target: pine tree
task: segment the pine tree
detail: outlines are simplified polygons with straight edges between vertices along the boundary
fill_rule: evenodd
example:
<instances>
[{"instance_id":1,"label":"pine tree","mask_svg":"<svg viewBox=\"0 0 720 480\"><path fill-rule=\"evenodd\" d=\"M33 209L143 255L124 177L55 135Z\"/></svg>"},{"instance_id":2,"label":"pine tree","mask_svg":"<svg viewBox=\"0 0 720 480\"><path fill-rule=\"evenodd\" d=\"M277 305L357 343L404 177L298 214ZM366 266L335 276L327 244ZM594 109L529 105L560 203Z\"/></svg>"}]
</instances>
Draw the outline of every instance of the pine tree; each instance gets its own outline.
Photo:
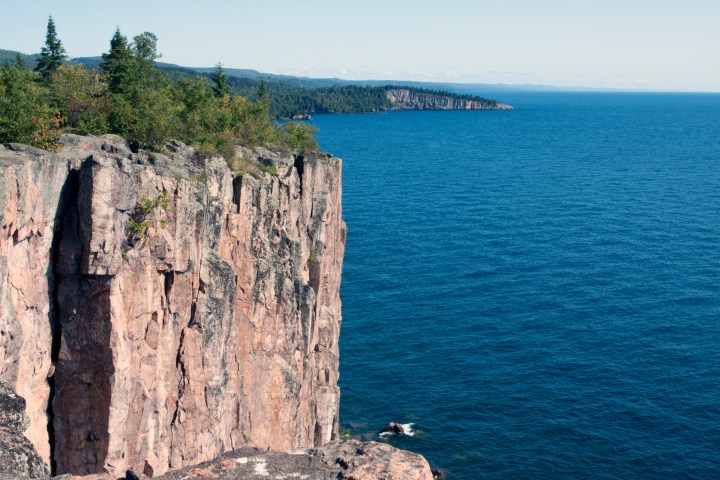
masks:
<instances>
[{"instance_id":1,"label":"pine tree","mask_svg":"<svg viewBox=\"0 0 720 480\"><path fill-rule=\"evenodd\" d=\"M111 40L109 53L102 55L102 60L101 67L104 73L107 73L109 78L109 90L114 93L125 93L129 89L131 81L135 58L126 38L121 33L118 27Z\"/></svg>"},{"instance_id":2,"label":"pine tree","mask_svg":"<svg viewBox=\"0 0 720 480\"><path fill-rule=\"evenodd\" d=\"M226 95L229 95L230 91L229 87L227 83L227 76L222 68L222 63L218 63L215 70L210 78L215 82L215 84L212 89L213 93L216 97L220 98Z\"/></svg>"},{"instance_id":3,"label":"pine tree","mask_svg":"<svg viewBox=\"0 0 720 480\"><path fill-rule=\"evenodd\" d=\"M62 64L62 60L67 59L66 51L63 46L57 35L55 25L51 15L48 20L45 45L41 50L40 56L37 60L37 64L35 70L40 73L42 79L46 81L58 67Z\"/></svg>"},{"instance_id":4,"label":"pine tree","mask_svg":"<svg viewBox=\"0 0 720 480\"><path fill-rule=\"evenodd\" d=\"M264 79L262 79L260 84L258 88L257 94L258 100L262 102L266 102L267 100L267 90L266 83Z\"/></svg>"},{"instance_id":5,"label":"pine tree","mask_svg":"<svg viewBox=\"0 0 720 480\"><path fill-rule=\"evenodd\" d=\"M21 54L18 52L16 55L15 60L14 67L19 70L27 70L28 68L27 64Z\"/></svg>"}]
</instances>

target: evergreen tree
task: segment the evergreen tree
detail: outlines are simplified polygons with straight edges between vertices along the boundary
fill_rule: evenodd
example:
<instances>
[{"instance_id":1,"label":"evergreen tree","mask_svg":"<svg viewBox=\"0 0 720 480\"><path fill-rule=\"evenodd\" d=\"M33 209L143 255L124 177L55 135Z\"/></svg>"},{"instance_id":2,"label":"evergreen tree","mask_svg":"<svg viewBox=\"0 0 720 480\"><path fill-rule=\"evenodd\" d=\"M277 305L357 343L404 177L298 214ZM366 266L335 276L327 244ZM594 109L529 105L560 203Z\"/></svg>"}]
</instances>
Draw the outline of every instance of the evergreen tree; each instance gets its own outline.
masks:
<instances>
[{"instance_id":1,"label":"evergreen tree","mask_svg":"<svg viewBox=\"0 0 720 480\"><path fill-rule=\"evenodd\" d=\"M27 70L28 68L27 64L20 53L18 52L16 55L15 59L15 63L14 65L16 69L21 70Z\"/></svg>"},{"instance_id":2,"label":"evergreen tree","mask_svg":"<svg viewBox=\"0 0 720 480\"><path fill-rule=\"evenodd\" d=\"M133 73L135 58L126 38L121 33L118 27L111 40L109 53L102 55L101 69L108 75L108 80L109 90L113 93L124 93L129 90Z\"/></svg>"},{"instance_id":3,"label":"evergreen tree","mask_svg":"<svg viewBox=\"0 0 720 480\"><path fill-rule=\"evenodd\" d=\"M37 60L37 64L35 70L40 73L42 80L46 81L58 67L62 64L62 60L67 58L66 51L62 45L61 41L58 39L54 22L51 15L48 20L45 45L41 50L40 56Z\"/></svg>"},{"instance_id":4,"label":"evergreen tree","mask_svg":"<svg viewBox=\"0 0 720 480\"><path fill-rule=\"evenodd\" d=\"M258 100L262 102L266 102L267 100L267 90L266 83L264 79L262 79L260 84L258 88L257 94Z\"/></svg>"},{"instance_id":5,"label":"evergreen tree","mask_svg":"<svg viewBox=\"0 0 720 480\"><path fill-rule=\"evenodd\" d=\"M222 68L222 63L218 63L215 70L210 78L215 82L215 84L212 89L215 96L219 98L230 94L230 89L228 85L227 75L225 73Z\"/></svg>"}]
</instances>

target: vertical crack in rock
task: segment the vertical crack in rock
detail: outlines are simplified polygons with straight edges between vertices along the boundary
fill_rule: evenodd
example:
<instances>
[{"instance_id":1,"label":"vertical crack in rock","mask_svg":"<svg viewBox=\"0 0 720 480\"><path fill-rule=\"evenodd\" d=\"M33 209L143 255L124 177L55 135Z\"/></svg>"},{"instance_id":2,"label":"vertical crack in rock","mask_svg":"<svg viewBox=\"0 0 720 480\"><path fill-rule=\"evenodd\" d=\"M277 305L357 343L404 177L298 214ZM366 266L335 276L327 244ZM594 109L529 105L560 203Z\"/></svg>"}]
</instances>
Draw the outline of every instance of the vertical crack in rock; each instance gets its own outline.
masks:
<instances>
[{"instance_id":1,"label":"vertical crack in rock","mask_svg":"<svg viewBox=\"0 0 720 480\"><path fill-rule=\"evenodd\" d=\"M59 319L60 303L58 297L58 292L60 277L58 270L67 270L73 260L73 255L62 242L66 230L68 230L68 237L77 237L77 223L66 223L66 218L71 210L71 217L76 218L78 192L79 188L77 171L71 170L62 188L53 226L54 235L52 241L49 254L49 265L47 273L49 301L49 317L51 332L51 369L48 375L49 395L47 409L47 425L50 453L50 469L51 475L55 475L57 468L55 457L55 436L53 403L56 389L55 367L59 357L61 343L62 327ZM58 264L63 261L63 265Z\"/></svg>"},{"instance_id":2,"label":"vertical crack in rock","mask_svg":"<svg viewBox=\"0 0 720 480\"><path fill-rule=\"evenodd\" d=\"M77 178L77 192L64 217L62 233L58 242L58 254L55 271L56 279L55 296L57 308L54 313L61 337L54 374L54 393L52 403L55 470L57 474L71 473L78 474L97 473L103 470L110 448L110 436L109 427L116 358L112 336L118 333L113 322L113 302L118 292L113 263L120 252L111 250L120 242L109 242L110 236L121 230L114 228L115 211L123 205L112 197L108 188L110 181L108 173L114 171L103 167L101 157L91 155L83 163Z\"/></svg>"},{"instance_id":3,"label":"vertical crack in rock","mask_svg":"<svg viewBox=\"0 0 720 480\"><path fill-rule=\"evenodd\" d=\"M237 213L239 210L241 200L242 182L242 176L237 176L233 178L232 187L233 185L233 202L237 208L235 213Z\"/></svg>"},{"instance_id":4,"label":"vertical crack in rock","mask_svg":"<svg viewBox=\"0 0 720 480\"><path fill-rule=\"evenodd\" d=\"M304 166L304 155L299 155L295 157L293 165L297 171L299 180L298 185L299 189L299 193L302 197L303 182Z\"/></svg>"}]
</instances>

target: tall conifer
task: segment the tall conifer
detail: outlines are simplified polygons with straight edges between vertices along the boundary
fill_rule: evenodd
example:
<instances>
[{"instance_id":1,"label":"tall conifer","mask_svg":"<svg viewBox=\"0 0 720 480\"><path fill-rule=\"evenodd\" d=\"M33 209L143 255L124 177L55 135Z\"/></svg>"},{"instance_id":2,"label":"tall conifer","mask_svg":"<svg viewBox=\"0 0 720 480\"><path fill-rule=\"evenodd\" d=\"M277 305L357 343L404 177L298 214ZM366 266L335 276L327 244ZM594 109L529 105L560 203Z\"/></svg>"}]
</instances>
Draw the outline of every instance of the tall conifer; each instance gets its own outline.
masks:
<instances>
[{"instance_id":1,"label":"tall conifer","mask_svg":"<svg viewBox=\"0 0 720 480\"><path fill-rule=\"evenodd\" d=\"M103 72L108 74L110 91L114 93L123 93L127 91L130 85L132 76L135 59L132 51L125 36L121 34L119 28L117 28L111 40L109 53L103 54L101 66Z\"/></svg>"},{"instance_id":2,"label":"tall conifer","mask_svg":"<svg viewBox=\"0 0 720 480\"><path fill-rule=\"evenodd\" d=\"M229 87L227 83L227 76L222 68L222 63L218 63L214 71L211 76L211 78L215 84L212 88L213 93L216 97L220 98L230 93Z\"/></svg>"},{"instance_id":3,"label":"tall conifer","mask_svg":"<svg viewBox=\"0 0 720 480\"><path fill-rule=\"evenodd\" d=\"M67 58L66 51L58 37L52 15L48 20L45 45L41 50L35 69L40 75L43 80L48 80L54 71L61 65L63 60Z\"/></svg>"}]
</instances>

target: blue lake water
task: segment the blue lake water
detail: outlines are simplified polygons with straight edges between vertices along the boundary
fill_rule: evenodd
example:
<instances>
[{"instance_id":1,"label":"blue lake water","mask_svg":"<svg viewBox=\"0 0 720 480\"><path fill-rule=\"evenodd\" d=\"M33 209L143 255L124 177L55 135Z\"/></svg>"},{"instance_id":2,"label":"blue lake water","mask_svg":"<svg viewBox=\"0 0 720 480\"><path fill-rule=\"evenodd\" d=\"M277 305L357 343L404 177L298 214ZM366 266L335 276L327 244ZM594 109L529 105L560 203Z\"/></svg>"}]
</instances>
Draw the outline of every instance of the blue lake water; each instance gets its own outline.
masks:
<instances>
[{"instance_id":1,"label":"blue lake water","mask_svg":"<svg viewBox=\"0 0 720 480\"><path fill-rule=\"evenodd\" d=\"M720 95L559 93L499 94L498 100L515 105L515 111L405 112L365 115L325 115L314 118L322 148L344 159L344 215L349 228L342 291L344 317L341 336L341 422L357 436L379 431L388 421L414 422L415 436L391 438L392 444L418 452L457 479L720 479Z\"/></svg>"}]
</instances>

